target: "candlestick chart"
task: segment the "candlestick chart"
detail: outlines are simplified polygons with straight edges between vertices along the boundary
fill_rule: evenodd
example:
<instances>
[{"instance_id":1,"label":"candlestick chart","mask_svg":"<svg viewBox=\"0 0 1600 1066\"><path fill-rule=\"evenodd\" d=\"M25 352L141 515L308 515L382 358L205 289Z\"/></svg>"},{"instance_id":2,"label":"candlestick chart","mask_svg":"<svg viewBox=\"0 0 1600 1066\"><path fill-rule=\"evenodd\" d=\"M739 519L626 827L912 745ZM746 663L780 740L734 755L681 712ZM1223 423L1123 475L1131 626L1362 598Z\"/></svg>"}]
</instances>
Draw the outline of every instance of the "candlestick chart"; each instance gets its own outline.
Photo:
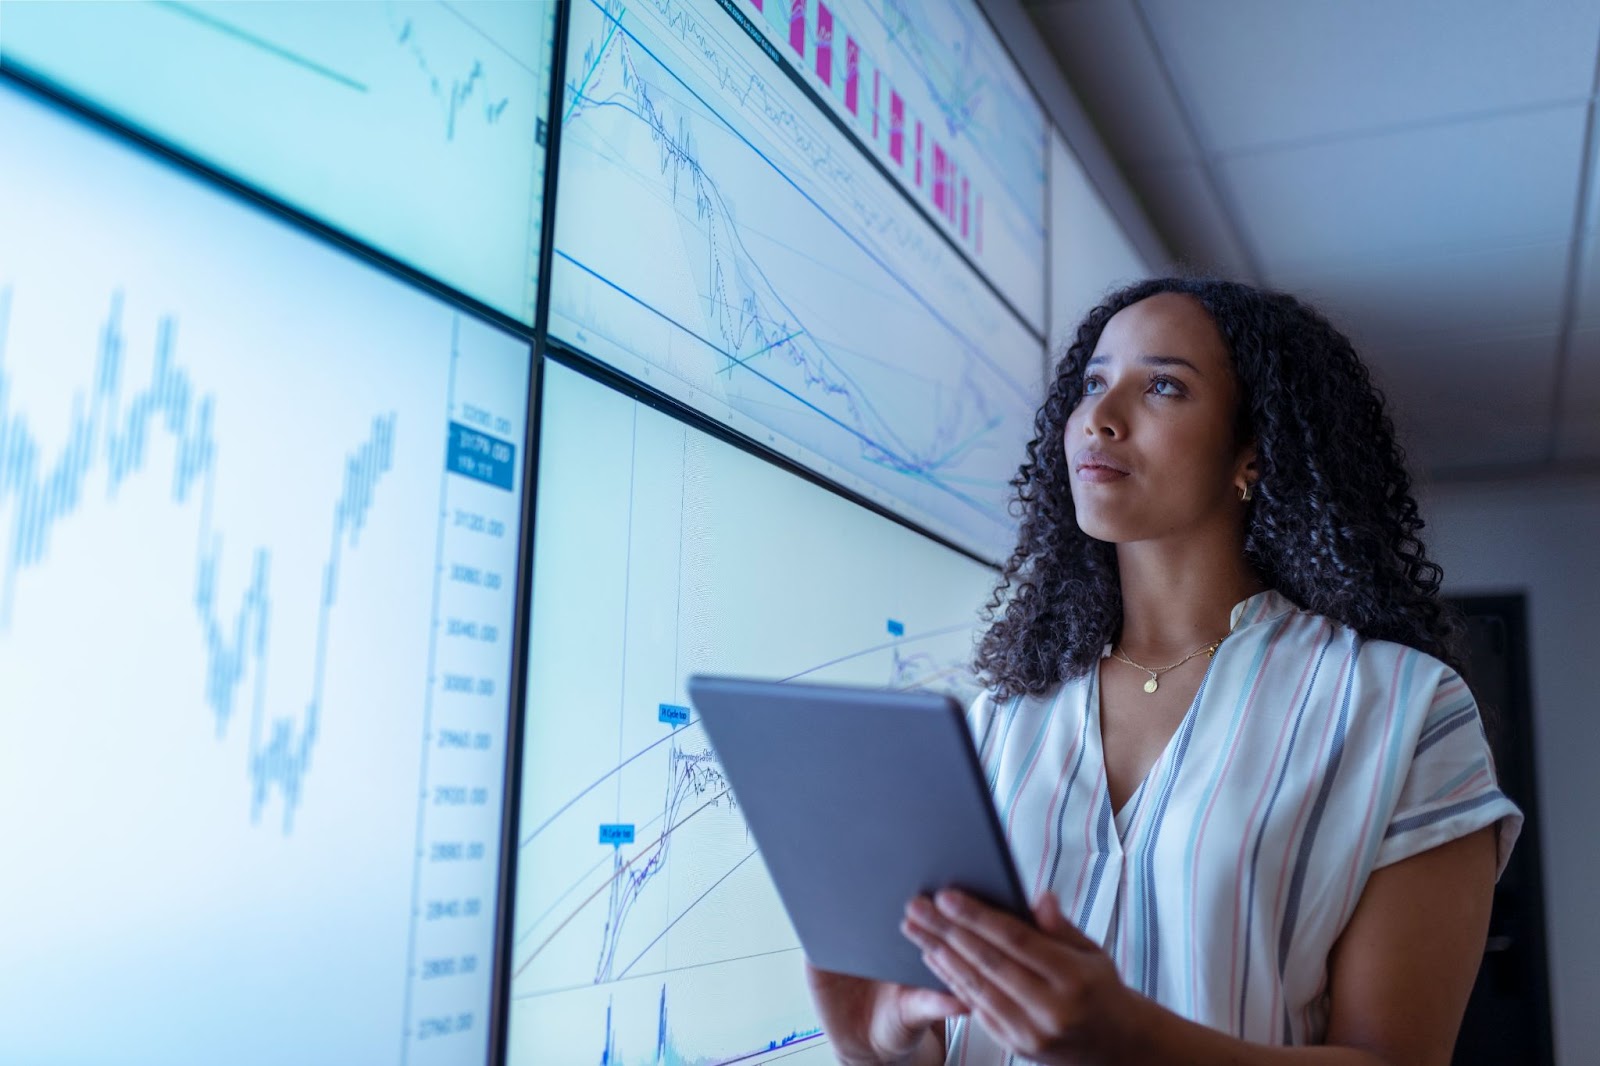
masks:
<instances>
[{"instance_id":1,"label":"candlestick chart","mask_svg":"<svg viewBox=\"0 0 1600 1066\"><path fill-rule=\"evenodd\" d=\"M724 0L722 5L750 31L769 42L771 54L808 85L865 152L877 159L901 188L998 289L1035 331L1043 331L1046 296L1040 264L1045 256L1046 122L1042 108L977 6L959 0Z\"/></svg>"}]
</instances>

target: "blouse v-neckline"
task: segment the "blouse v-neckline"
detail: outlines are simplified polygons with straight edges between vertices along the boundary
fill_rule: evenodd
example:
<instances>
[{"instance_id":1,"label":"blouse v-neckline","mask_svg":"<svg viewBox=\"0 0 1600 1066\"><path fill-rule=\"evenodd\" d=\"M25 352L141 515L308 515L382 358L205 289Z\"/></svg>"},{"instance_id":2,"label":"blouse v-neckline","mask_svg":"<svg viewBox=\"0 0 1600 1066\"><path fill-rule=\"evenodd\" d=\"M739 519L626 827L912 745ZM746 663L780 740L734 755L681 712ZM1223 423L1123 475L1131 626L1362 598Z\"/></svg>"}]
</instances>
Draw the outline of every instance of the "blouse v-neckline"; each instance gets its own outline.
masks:
<instances>
[{"instance_id":1,"label":"blouse v-neckline","mask_svg":"<svg viewBox=\"0 0 1600 1066\"><path fill-rule=\"evenodd\" d=\"M1274 590L1267 589L1237 603L1230 612L1230 631L1207 661L1206 670L1186 710L1143 776L1120 808L1112 807L1108 767L1105 753L1101 717L1102 708L1099 660L1091 672L1087 688L1085 712L1103 786L1101 803L1108 809L1117 847L1125 848L1139 823L1139 814L1149 787L1167 768L1180 737L1195 728L1199 709L1217 660L1240 627L1277 615L1293 606ZM1101 661L1112 653L1108 643L1102 650ZM1251 622L1244 622L1245 616L1252 614Z\"/></svg>"},{"instance_id":2,"label":"blouse v-neckline","mask_svg":"<svg viewBox=\"0 0 1600 1066\"><path fill-rule=\"evenodd\" d=\"M1207 671L1183 715L1142 777L1120 808L1112 807L1109 772L1104 745L1101 717L1102 706L1099 664L1095 667L1087 687L1085 713L1089 723L1089 732L1103 785L1101 802L1109 809L1118 845L1125 847L1131 838L1146 793L1168 763L1180 736L1195 717L1215 660L1215 654L1207 665Z\"/></svg>"}]
</instances>

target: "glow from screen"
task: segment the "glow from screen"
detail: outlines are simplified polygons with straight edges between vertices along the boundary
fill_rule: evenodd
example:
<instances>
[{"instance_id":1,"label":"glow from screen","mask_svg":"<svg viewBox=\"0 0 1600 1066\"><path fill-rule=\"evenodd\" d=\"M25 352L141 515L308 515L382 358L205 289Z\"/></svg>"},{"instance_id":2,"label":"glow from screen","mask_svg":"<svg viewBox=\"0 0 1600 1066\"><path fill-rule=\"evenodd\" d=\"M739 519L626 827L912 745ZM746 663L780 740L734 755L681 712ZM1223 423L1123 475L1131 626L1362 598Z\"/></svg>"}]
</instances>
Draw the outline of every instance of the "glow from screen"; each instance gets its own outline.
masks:
<instances>
[{"instance_id":1,"label":"glow from screen","mask_svg":"<svg viewBox=\"0 0 1600 1066\"><path fill-rule=\"evenodd\" d=\"M2 0L0 56L154 135L512 317L531 323L535 302L556 4L552 0L423 2L405 0L323 3L86 0L72 3Z\"/></svg>"},{"instance_id":2,"label":"glow from screen","mask_svg":"<svg viewBox=\"0 0 1600 1066\"><path fill-rule=\"evenodd\" d=\"M968 668L978 610L995 581L993 571L828 491L558 364L549 364L543 385L538 511L510 980L509 1062L699 1063L832 1060L806 994L799 945L685 695L688 675L705 672L949 691L964 701L976 694Z\"/></svg>"},{"instance_id":3,"label":"glow from screen","mask_svg":"<svg viewBox=\"0 0 1600 1066\"><path fill-rule=\"evenodd\" d=\"M1045 328L1046 170L1046 122L1043 109L973 0L722 0L770 44L772 54L800 75L919 205L1005 295L1038 332Z\"/></svg>"},{"instance_id":4,"label":"glow from screen","mask_svg":"<svg viewBox=\"0 0 1600 1066\"><path fill-rule=\"evenodd\" d=\"M10 88L0 87L0 419L0 854L0 957L0 1060L8 1062L481 1063L486 1055L494 939L529 347Z\"/></svg>"},{"instance_id":5,"label":"glow from screen","mask_svg":"<svg viewBox=\"0 0 1600 1066\"><path fill-rule=\"evenodd\" d=\"M726 12L710 3L657 0L636 5L580 0L571 5L551 299L551 335L691 405L922 525L997 560L1015 544L1009 483L1023 455L1041 382L1042 345L909 202Z\"/></svg>"}]
</instances>

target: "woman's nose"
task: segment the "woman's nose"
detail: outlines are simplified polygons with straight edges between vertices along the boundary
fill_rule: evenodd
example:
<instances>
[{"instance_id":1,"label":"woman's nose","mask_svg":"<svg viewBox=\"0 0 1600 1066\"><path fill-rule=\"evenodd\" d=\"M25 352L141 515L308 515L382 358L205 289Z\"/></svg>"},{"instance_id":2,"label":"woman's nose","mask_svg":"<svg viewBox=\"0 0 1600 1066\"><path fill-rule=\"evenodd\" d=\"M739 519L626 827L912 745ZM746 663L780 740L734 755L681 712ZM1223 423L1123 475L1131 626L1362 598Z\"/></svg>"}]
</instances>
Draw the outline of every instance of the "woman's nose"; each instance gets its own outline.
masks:
<instances>
[{"instance_id":1,"label":"woman's nose","mask_svg":"<svg viewBox=\"0 0 1600 1066\"><path fill-rule=\"evenodd\" d=\"M1082 413L1084 432L1087 437L1096 438L1118 439L1126 435L1125 424L1114 404L1109 402L1106 393L1085 400L1085 408Z\"/></svg>"}]
</instances>

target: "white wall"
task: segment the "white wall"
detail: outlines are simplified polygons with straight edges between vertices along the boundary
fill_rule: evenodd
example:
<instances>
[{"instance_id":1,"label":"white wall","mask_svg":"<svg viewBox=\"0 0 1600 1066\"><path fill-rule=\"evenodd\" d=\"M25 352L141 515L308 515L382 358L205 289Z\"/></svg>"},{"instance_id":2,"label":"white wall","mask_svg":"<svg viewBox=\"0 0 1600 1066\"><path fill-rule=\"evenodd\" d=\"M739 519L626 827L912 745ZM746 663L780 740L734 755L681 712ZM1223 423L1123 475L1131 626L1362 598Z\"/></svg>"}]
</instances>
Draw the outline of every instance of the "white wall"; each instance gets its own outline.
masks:
<instances>
[{"instance_id":1,"label":"white wall","mask_svg":"<svg viewBox=\"0 0 1600 1066\"><path fill-rule=\"evenodd\" d=\"M1570 1066L1594 1063L1600 1044L1600 904L1593 891L1600 878L1600 780L1595 761L1600 752L1600 479L1550 479L1434 486L1424 495L1425 541L1444 569L1447 593L1521 592L1527 595L1535 737L1554 1035L1558 1062Z\"/></svg>"},{"instance_id":2,"label":"white wall","mask_svg":"<svg viewBox=\"0 0 1600 1066\"><path fill-rule=\"evenodd\" d=\"M1145 262L1114 217L1059 131L1050 129L1050 321L1047 366L1076 329L1079 320L1112 287L1146 277L1150 272Z\"/></svg>"}]
</instances>

